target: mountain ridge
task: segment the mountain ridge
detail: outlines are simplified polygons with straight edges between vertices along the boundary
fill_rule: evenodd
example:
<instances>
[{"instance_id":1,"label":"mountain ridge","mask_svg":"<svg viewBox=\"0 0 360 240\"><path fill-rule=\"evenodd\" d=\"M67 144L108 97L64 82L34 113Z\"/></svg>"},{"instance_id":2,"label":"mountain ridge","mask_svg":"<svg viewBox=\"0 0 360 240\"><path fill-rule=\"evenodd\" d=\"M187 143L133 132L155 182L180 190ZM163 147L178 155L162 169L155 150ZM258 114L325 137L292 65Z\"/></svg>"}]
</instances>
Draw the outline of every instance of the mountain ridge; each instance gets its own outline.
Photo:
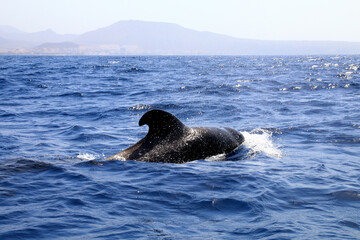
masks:
<instances>
[{"instance_id":1,"label":"mountain ridge","mask_svg":"<svg viewBox=\"0 0 360 240\"><path fill-rule=\"evenodd\" d=\"M285 41L246 39L238 38L222 34L214 33L206 31L199 31L186 28L174 23L158 22L151 22L135 20L126 20L124 21L119 21L108 26L97 29L80 34L58 34L50 29L43 31L32 33L27 33L10 26L0 26L0 53L5 54L46 54L49 48L39 48L38 46L45 45L54 48L48 54L119 55L292 55L331 54L360 54L360 42L330 41ZM78 46L77 50L71 53L74 49L63 52L63 48L56 49L57 43L65 43L74 43L70 46ZM22 50L22 51L13 51L13 49Z\"/></svg>"}]
</instances>

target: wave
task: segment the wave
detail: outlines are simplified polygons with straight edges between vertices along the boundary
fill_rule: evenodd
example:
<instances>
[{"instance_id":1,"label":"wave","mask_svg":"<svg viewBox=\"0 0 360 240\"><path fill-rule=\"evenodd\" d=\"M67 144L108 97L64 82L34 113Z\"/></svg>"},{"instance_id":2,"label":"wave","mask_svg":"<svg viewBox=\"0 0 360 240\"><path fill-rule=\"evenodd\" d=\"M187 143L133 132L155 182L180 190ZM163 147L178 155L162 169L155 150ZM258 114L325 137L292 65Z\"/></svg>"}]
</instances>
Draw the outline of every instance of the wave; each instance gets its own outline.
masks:
<instances>
[{"instance_id":1,"label":"wave","mask_svg":"<svg viewBox=\"0 0 360 240\"><path fill-rule=\"evenodd\" d=\"M4 162L0 167L0 175L6 176L8 175L27 172L37 173L50 170L53 169L57 170L61 170L61 168L56 166L53 164L46 162L24 158L17 158L15 159L8 159L5 164Z\"/></svg>"}]
</instances>

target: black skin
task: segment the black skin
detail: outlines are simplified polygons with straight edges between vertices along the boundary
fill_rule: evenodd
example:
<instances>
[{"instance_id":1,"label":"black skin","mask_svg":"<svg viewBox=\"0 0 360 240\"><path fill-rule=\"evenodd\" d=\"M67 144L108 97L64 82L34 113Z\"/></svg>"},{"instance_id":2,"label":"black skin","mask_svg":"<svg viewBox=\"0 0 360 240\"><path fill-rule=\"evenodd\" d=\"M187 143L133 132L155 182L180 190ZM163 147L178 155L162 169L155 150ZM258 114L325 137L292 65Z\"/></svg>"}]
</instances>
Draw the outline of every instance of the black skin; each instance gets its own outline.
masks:
<instances>
[{"instance_id":1,"label":"black skin","mask_svg":"<svg viewBox=\"0 0 360 240\"><path fill-rule=\"evenodd\" d=\"M155 109L149 111L142 116L139 122L139 126L148 125L149 129L148 134L138 142L132 146L112 156L105 159L108 160L114 159L119 160L133 160L151 162L176 163L183 163L195 160L204 159L216 155L230 153L244 142L244 138L242 134L235 130L230 128L187 127L178 119L173 115L165 111Z\"/></svg>"}]
</instances>

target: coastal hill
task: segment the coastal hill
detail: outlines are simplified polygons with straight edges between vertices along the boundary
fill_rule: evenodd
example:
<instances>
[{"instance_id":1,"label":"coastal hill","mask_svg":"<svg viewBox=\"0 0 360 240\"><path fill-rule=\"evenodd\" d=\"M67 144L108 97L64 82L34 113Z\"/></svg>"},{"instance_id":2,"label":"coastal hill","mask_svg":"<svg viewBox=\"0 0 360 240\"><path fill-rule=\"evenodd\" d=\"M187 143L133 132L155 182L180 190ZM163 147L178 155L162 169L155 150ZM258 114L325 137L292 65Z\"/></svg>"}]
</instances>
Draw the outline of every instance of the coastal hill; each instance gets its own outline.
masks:
<instances>
[{"instance_id":1,"label":"coastal hill","mask_svg":"<svg viewBox=\"0 0 360 240\"><path fill-rule=\"evenodd\" d=\"M272 41L264 40L242 39L215 33L194 30L185 28L176 24L156 22L132 21L120 21L109 26L77 35L68 34L62 35L50 30L33 33L26 33L9 26L0 26L0 53L5 54L73 54L87 55L91 54L96 55L132 55L300 55L323 54L360 54L360 42L320 41Z\"/></svg>"}]
</instances>

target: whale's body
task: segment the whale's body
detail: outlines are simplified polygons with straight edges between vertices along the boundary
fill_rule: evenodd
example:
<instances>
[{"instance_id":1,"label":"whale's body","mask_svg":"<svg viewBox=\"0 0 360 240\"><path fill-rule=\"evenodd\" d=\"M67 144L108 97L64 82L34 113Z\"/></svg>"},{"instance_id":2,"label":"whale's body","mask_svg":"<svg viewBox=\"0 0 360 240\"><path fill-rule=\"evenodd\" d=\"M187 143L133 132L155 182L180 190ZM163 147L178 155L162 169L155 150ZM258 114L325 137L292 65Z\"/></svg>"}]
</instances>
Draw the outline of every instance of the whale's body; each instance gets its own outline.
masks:
<instances>
[{"instance_id":1,"label":"whale's body","mask_svg":"<svg viewBox=\"0 0 360 240\"><path fill-rule=\"evenodd\" d=\"M132 146L106 159L107 160L115 159L120 160L134 160L152 162L181 163L197 160L220 154L228 154L244 142L244 138L242 134L235 130L230 128L196 127L187 127L178 119L173 115L165 111L159 110L150 110L142 116L139 122L140 127L146 123L149 127L148 134L138 142Z\"/></svg>"}]
</instances>

